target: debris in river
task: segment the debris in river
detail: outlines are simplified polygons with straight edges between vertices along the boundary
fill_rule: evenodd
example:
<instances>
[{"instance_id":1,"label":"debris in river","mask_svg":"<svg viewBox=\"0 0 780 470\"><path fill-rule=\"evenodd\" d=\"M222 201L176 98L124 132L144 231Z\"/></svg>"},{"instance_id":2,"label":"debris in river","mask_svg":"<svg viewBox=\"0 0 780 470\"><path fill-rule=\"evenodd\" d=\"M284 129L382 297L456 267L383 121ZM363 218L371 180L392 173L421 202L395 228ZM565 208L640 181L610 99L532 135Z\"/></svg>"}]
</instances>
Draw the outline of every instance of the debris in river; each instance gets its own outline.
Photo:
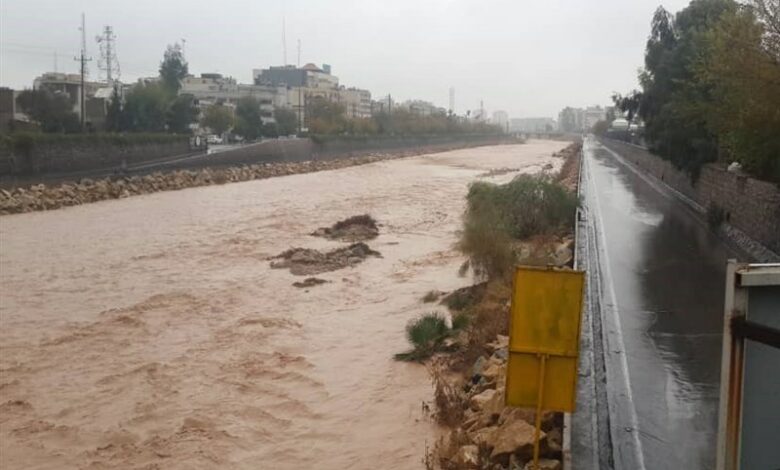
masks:
<instances>
[{"instance_id":1,"label":"debris in river","mask_svg":"<svg viewBox=\"0 0 780 470\"><path fill-rule=\"evenodd\" d=\"M307 277L304 281L294 282L293 285L294 287L303 288L313 287L322 284L330 282L328 281L314 277Z\"/></svg>"},{"instance_id":2,"label":"debris in river","mask_svg":"<svg viewBox=\"0 0 780 470\"><path fill-rule=\"evenodd\" d=\"M310 235L353 242L368 240L378 237L379 231L376 220L367 214L350 217L336 223L330 227L323 227L316 230Z\"/></svg>"},{"instance_id":3,"label":"debris in river","mask_svg":"<svg viewBox=\"0 0 780 470\"><path fill-rule=\"evenodd\" d=\"M324 253L317 250L304 248L292 248L272 258L271 266L278 269L288 268L293 275L313 275L325 272L341 269L362 263L368 256L381 257L380 253L373 250L364 243L360 242Z\"/></svg>"}]
</instances>

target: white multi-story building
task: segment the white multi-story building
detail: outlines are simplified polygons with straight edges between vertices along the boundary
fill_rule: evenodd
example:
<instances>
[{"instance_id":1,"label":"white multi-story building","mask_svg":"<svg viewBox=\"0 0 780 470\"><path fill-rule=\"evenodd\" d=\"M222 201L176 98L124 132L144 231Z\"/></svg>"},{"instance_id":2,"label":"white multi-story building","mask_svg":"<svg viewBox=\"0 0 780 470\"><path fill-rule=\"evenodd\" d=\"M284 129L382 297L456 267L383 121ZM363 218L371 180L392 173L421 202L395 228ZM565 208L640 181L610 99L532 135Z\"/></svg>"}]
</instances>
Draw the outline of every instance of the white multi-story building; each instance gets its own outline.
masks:
<instances>
[{"instance_id":1,"label":"white multi-story building","mask_svg":"<svg viewBox=\"0 0 780 470\"><path fill-rule=\"evenodd\" d=\"M329 101L339 103L344 106L346 116L352 118L366 118L371 116L372 107L371 94L368 90L341 86L338 77L332 75L330 65L324 64L321 68L312 63L308 63L302 67L297 67L289 65L281 66L272 66L266 69L253 69L253 75L254 81L257 86L275 87L280 94L284 95L285 106L296 112L302 125L305 121L305 116L307 101L317 98L323 98Z\"/></svg>"},{"instance_id":2,"label":"white multi-story building","mask_svg":"<svg viewBox=\"0 0 780 470\"><path fill-rule=\"evenodd\" d=\"M264 122L273 122L273 109L290 106L289 98L286 87L281 86L238 84L235 79L217 74L201 74L200 77L189 76L184 78L179 93L192 95L197 101L198 106L202 108L212 105L219 104L234 108L242 98L253 97L259 102L261 114Z\"/></svg>"},{"instance_id":3,"label":"white multi-story building","mask_svg":"<svg viewBox=\"0 0 780 470\"><path fill-rule=\"evenodd\" d=\"M341 87L338 93L339 101L345 108L346 116L350 118L367 118L371 116L372 103L371 102L371 93L367 90L355 88L347 88Z\"/></svg>"},{"instance_id":4,"label":"white multi-story building","mask_svg":"<svg viewBox=\"0 0 780 470\"><path fill-rule=\"evenodd\" d=\"M416 114L423 116L427 116L435 114L446 114L446 109L437 106L433 103L421 100L407 100L397 106L400 109L404 109Z\"/></svg>"},{"instance_id":5,"label":"white multi-story building","mask_svg":"<svg viewBox=\"0 0 780 470\"><path fill-rule=\"evenodd\" d=\"M72 111L80 116L81 112L81 96L82 90L81 75L52 72L47 72L34 79L33 84L33 89L46 89L53 93L59 93L67 96L72 107ZM95 82L85 81L84 86L85 100L95 95L96 91L107 85Z\"/></svg>"},{"instance_id":6,"label":"white multi-story building","mask_svg":"<svg viewBox=\"0 0 780 470\"><path fill-rule=\"evenodd\" d=\"M600 106L590 106L585 109L584 116L584 126L586 130L591 129L598 121L606 120L606 110Z\"/></svg>"}]
</instances>

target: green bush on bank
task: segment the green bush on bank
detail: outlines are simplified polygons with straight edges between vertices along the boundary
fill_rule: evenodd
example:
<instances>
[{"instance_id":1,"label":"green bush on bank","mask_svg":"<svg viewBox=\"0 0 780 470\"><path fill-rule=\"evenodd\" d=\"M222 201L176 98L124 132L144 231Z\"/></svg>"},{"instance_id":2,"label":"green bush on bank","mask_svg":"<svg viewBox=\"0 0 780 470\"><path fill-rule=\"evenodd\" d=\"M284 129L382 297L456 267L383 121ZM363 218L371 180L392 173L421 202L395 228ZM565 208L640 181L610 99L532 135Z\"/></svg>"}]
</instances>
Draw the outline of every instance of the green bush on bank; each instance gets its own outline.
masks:
<instances>
[{"instance_id":1,"label":"green bush on bank","mask_svg":"<svg viewBox=\"0 0 780 470\"><path fill-rule=\"evenodd\" d=\"M29 155L35 147L42 145L49 146L53 145L67 147L97 145L110 145L120 147L129 147L134 145L179 143L188 142L189 137L185 135L154 133L134 133L130 134L108 133L86 134L62 134L31 132L17 132L0 135L0 152L21 155Z\"/></svg>"},{"instance_id":2,"label":"green bush on bank","mask_svg":"<svg viewBox=\"0 0 780 470\"><path fill-rule=\"evenodd\" d=\"M514 241L541 235L560 235L566 232L572 223L578 203L577 197L545 175L538 176L520 175L507 184L499 185L483 182L477 182L471 185L467 198L467 207L464 217L464 225L459 245L460 249L469 257L471 264L476 270L491 276L507 274L515 264Z\"/></svg>"},{"instance_id":3,"label":"green bush on bank","mask_svg":"<svg viewBox=\"0 0 780 470\"><path fill-rule=\"evenodd\" d=\"M397 360L412 361L418 361L426 359L443 347L444 340L467 326L469 321L468 316L464 313L457 314L451 319L452 327L448 326L445 316L436 312L424 314L414 319L410 320L406 326L406 333L407 339L413 349L407 352L394 355Z\"/></svg>"}]
</instances>

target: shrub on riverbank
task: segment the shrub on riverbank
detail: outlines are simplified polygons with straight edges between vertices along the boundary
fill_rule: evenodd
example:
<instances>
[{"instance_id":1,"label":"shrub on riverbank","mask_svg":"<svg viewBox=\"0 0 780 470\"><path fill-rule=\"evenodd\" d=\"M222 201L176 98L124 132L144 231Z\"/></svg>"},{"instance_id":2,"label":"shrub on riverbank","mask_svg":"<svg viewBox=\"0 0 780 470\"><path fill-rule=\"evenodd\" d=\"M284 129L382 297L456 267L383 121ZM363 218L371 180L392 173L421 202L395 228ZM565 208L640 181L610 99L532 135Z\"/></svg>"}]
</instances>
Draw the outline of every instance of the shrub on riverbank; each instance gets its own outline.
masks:
<instances>
[{"instance_id":1,"label":"shrub on riverbank","mask_svg":"<svg viewBox=\"0 0 780 470\"><path fill-rule=\"evenodd\" d=\"M406 327L407 340L413 348L409 352L396 354L396 360L417 361L426 359L439 350L444 349L444 341L469 324L469 320L465 313L455 314L451 321L451 326L448 326L445 316L437 312L424 314L410 321Z\"/></svg>"},{"instance_id":2,"label":"shrub on riverbank","mask_svg":"<svg viewBox=\"0 0 780 470\"><path fill-rule=\"evenodd\" d=\"M459 247L469 257L471 265L476 271L489 277L505 277L517 261L515 241L538 235L561 235L570 228L578 203L577 197L545 175L520 175L510 182L502 185L480 182L472 184L467 195L467 205Z\"/></svg>"}]
</instances>

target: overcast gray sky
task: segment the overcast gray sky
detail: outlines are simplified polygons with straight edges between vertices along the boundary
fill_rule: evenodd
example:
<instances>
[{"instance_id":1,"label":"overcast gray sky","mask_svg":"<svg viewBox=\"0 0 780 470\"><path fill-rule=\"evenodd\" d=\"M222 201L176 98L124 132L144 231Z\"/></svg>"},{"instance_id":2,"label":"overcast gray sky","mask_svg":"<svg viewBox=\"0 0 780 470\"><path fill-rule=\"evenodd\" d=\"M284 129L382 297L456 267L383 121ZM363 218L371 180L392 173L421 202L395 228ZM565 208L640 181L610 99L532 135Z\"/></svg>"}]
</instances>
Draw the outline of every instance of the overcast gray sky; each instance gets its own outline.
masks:
<instances>
[{"instance_id":1,"label":"overcast gray sky","mask_svg":"<svg viewBox=\"0 0 780 470\"><path fill-rule=\"evenodd\" d=\"M282 18L286 18L287 60L294 65L297 59L297 39L302 41L301 62L329 63L342 84L369 89L375 97L391 93L395 99L420 98L447 107L450 86L455 88L457 112L478 108L482 99L488 112L504 109L513 117L556 116L561 107L608 103L611 91L624 91L637 86L637 70L641 65L652 14L660 0L214 0L0 0L0 85L16 88L30 87L35 76L54 68L54 52L59 53L58 70L76 73L78 66L72 57L78 52L80 12L86 13L88 52L96 59L99 51L94 39L104 25L114 26L123 81L156 74L165 46L186 38L186 53L191 73L219 72L250 83L252 69L283 63ZM688 0L663 0L664 6L674 13L688 4ZM89 63L92 76L98 75L95 61Z\"/></svg>"}]
</instances>

